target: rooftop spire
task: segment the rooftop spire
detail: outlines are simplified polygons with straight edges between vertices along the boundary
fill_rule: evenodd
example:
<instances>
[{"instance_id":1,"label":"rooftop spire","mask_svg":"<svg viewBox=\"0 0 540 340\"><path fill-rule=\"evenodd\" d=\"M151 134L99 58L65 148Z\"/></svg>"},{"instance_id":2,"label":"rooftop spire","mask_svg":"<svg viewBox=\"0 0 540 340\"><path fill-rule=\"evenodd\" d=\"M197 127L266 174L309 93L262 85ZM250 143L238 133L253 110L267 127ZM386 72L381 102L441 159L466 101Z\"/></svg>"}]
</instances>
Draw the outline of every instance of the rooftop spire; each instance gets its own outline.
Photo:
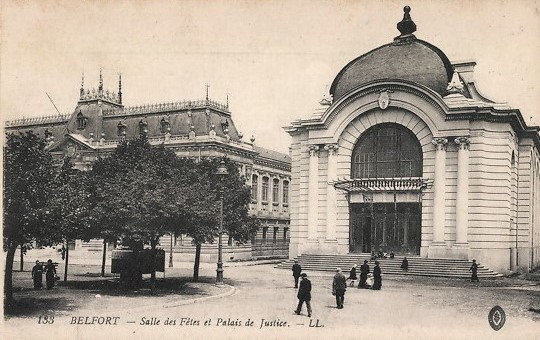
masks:
<instances>
[{"instance_id":1,"label":"rooftop spire","mask_svg":"<svg viewBox=\"0 0 540 340\"><path fill-rule=\"evenodd\" d=\"M404 15L402 21L398 22L397 27L400 32L400 37L409 36L407 35L412 35L412 33L416 31L416 24L412 20L410 14L411 9L409 6L405 6L403 10L404 11Z\"/></svg>"},{"instance_id":2,"label":"rooftop spire","mask_svg":"<svg viewBox=\"0 0 540 340\"><path fill-rule=\"evenodd\" d=\"M122 104L122 86L121 77L121 73L119 73L119 81L118 98L118 103L121 104Z\"/></svg>"},{"instance_id":3,"label":"rooftop spire","mask_svg":"<svg viewBox=\"0 0 540 340\"><path fill-rule=\"evenodd\" d=\"M102 72L102 68L100 68L99 78L99 82L98 91L100 94L103 92L103 81Z\"/></svg>"},{"instance_id":4,"label":"rooftop spire","mask_svg":"<svg viewBox=\"0 0 540 340\"><path fill-rule=\"evenodd\" d=\"M80 98L81 100L84 94L84 71L82 71L82 78L81 83L80 94Z\"/></svg>"},{"instance_id":5,"label":"rooftop spire","mask_svg":"<svg viewBox=\"0 0 540 340\"><path fill-rule=\"evenodd\" d=\"M209 99L209 88L210 86L207 82L206 85L206 101L210 100Z\"/></svg>"}]
</instances>

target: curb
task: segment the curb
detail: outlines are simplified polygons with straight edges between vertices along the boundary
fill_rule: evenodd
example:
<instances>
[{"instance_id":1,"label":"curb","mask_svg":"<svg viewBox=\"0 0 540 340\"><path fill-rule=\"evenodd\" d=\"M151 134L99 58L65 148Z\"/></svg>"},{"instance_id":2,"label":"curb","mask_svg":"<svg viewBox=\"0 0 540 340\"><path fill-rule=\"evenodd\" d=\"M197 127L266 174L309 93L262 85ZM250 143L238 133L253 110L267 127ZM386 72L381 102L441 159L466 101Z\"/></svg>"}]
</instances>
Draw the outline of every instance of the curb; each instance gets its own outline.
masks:
<instances>
[{"instance_id":1,"label":"curb","mask_svg":"<svg viewBox=\"0 0 540 340\"><path fill-rule=\"evenodd\" d=\"M194 303L201 302L214 299L218 299L229 296L234 295L237 291L237 289L233 286L231 286L227 284L223 284L223 286L225 286L229 288L230 289L226 292L220 294L202 297L191 299L186 300L182 300L178 302L173 302L166 304L162 305L163 308L168 308L180 306Z\"/></svg>"}]
</instances>

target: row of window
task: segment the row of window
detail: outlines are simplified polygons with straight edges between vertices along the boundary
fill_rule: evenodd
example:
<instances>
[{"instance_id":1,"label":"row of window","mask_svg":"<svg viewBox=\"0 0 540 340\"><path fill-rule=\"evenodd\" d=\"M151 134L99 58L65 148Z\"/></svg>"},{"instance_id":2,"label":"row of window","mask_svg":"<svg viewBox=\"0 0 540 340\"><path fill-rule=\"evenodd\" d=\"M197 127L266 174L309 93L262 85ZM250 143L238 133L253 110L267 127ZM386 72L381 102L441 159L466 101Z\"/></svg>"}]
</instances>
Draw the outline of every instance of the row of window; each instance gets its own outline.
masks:
<instances>
[{"instance_id":1,"label":"row of window","mask_svg":"<svg viewBox=\"0 0 540 340\"><path fill-rule=\"evenodd\" d=\"M269 202L269 177L264 176L262 179L262 202ZM279 179L272 179L272 202L275 204L279 204L279 187L280 183ZM257 175L252 175L252 188L251 195L253 201L257 201L258 197L258 181L259 179ZM289 181L283 181L282 204L288 204L289 188Z\"/></svg>"},{"instance_id":2,"label":"row of window","mask_svg":"<svg viewBox=\"0 0 540 340\"><path fill-rule=\"evenodd\" d=\"M160 122L160 131L161 133L165 133L170 132L170 125L169 121L164 118L162 118ZM148 131L148 124L146 121L140 120L138 124L139 128L139 134L142 135L146 135ZM118 136L122 136L126 134L127 127L123 122L119 122L117 125L117 134Z\"/></svg>"},{"instance_id":3,"label":"row of window","mask_svg":"<svg viewBox=\"0 0 540 340\"><path fill-rule=\"evenodd\" d=\"M268 233L269 227L263 227L262 230L262 243L267 243L268 241ZM277 243L278 239L279 227L274 227L273 230L273 237L272 239L273 243ZM289 228L283 228L282 239L278 240L281 241L286 241L287 239L288 232ZM256 239L252 239L252 243L256 243Z\"/></svg>"}]
</instances>

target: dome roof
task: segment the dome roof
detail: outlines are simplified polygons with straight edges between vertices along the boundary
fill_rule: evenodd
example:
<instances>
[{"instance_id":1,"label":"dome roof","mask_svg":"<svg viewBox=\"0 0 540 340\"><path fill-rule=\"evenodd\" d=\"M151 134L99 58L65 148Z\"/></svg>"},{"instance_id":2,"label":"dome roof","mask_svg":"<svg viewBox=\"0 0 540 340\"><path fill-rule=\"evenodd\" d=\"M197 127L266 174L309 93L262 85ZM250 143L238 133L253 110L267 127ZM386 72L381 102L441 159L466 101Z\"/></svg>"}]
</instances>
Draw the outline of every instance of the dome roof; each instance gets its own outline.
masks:
<instances>
[{"instance_id":1,"label":"dome roof","mask_svg":"<svg viewBox=\"0 0 540 340\"><path fill-rule=\"evenodd\" d=\"M400 79L418 83L435 91L442 96L446 96L446 89L453 73L453 68L448 58L440 49L422 40L417 39L412 33L416 28L408 13L411 10L406 8L403 21L397 24L402 34L394 39L394 42L379 47L353 60L342 69L334 80L330 89L330 93L335 101L357 86L376 80L391 79Z\"/></svg>"}]
</instances>

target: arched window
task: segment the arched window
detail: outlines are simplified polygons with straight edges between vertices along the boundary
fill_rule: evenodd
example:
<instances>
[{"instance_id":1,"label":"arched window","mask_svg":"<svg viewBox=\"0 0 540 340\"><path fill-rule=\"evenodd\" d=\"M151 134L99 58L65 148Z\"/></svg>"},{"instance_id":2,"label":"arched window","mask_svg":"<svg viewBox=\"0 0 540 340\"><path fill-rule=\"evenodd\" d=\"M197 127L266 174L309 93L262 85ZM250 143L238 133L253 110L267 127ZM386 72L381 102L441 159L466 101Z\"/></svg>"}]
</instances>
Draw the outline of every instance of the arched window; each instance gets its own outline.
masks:
<instances>
[{"instance_id":1,"label":"arched window","mask_svg":"<svg viewBox=\"0 0 540 340\"><path fill-rule=\"evenodd\" d=\"M400 125L396 124L380 124L369 129L361 136L352 153L351 178L387 178L410 177L422 177L422 151L421 146L417 138L411 131Z\"/></svg>"},{"instance_id":2,"label":"arched window","mask_svg":"<svg viewBox=\"0 0 540 340\"><path fill-rule=\"evenodd\" d=\"M139 134L142 136L147 134L148 130L148 125L146 121L140 120L139 123Z\"/></svg>"},{"instance_id":3,"label":"arched window","mask_svg":"<svg viewBox=\"0 0 540 340\"><path fill-rule=\"evenodd\" d=\"M165 117L161 119L160 124L160 132L162 133L166 133L171 131L170 124L168 120Z\"/></svg>"},{"instance_id":4,"label":"arched window","mask_svg":"<svg viewBox=\"0 0 540 340\"><path fill-rule=\"evenodd\" d=\"M86 128L87 122L87 117L84 116L81 111L77 114L77 120L76 118L77 125L77 129L79 130L83 130Z\"/></svg>"},{"instance_id":5,"label":"arched window","mask_svg":"<svg viewBox=\"0 0 540 340\"><path fill-rule=\"evenodd\" d=\"M127 126L122 122L120 121L117 126L117 135L120 136L124 136L126 133Z\"/></svg>"}]
</instances>

